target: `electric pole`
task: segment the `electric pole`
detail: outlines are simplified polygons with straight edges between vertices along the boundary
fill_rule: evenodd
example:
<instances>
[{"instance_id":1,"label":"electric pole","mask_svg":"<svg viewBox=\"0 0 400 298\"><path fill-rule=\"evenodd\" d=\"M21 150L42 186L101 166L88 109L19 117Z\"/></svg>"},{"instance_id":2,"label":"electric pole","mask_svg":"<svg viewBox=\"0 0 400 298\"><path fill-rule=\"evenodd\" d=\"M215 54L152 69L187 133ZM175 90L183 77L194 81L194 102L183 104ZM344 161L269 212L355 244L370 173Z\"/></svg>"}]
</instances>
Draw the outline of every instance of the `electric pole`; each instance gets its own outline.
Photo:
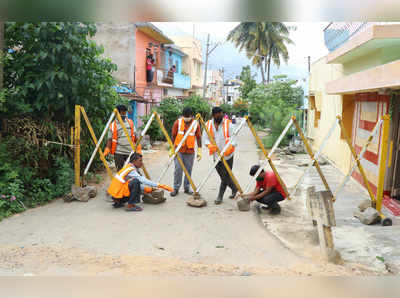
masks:
<instances>
[{"instance_id":1,"label":"electric pole","mask_svg":"<svg viewBox=\"0 0 400 298\"><path fill-rule=\"evenodd\" d=\"M308 71L310 74L310 64L311 66L310 60L310 56L307 57L308 61Z\"/></svg>"},{"instance_id":2,"label":"electric pole","mask_svg":"<svg viewBox=\"0 0 400 298\"><path fill-rule=\"evenodd\" d=\"M209 50L210 42L209 44L210 34L208 34L207 39L206 50L206 54L205 69L204 74L203 91L203 98L204 100L206 91L207 83L207 77L208 59L209 55L212 53L219 44L218 42L211 50Z\"/></svg>"},{"instance_id":3,"label":"electric pole","mask_svg":"<svg viewBox=\"0 0 400 298\"><path fill-rule=\"evenodd\" d=\"M224 77L225 71L223 66L222 68L222 88L221 92L223 100L223 103L225 103L225 94L224 90L225 76Z\"/></svg>"}]
</instances>

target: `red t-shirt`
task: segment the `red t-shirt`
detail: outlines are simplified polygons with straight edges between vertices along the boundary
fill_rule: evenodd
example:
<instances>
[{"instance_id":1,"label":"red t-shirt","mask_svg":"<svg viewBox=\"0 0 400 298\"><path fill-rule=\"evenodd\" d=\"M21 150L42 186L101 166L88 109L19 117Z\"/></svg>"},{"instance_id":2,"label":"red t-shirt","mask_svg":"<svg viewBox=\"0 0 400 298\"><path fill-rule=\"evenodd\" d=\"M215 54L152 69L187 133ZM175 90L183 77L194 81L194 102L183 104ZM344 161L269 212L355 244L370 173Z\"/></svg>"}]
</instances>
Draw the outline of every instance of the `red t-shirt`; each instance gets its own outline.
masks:
<instances>
[{"instance_id":1,"label":"red t-shirt","mask_svg":"<svg viewBox=\"0 0 400 298\"><path fill-rule=\"evenodd\" d=\"M274 172L270 171L266 171L265 174L264 180L262 181L257 181L256 186L256 187L261 188L265 190L267 187L271 187L275 189L275 191L276 191L282 194L282 195L285 199L286 197L285 193Z\"/></svg>"}]
</instances>

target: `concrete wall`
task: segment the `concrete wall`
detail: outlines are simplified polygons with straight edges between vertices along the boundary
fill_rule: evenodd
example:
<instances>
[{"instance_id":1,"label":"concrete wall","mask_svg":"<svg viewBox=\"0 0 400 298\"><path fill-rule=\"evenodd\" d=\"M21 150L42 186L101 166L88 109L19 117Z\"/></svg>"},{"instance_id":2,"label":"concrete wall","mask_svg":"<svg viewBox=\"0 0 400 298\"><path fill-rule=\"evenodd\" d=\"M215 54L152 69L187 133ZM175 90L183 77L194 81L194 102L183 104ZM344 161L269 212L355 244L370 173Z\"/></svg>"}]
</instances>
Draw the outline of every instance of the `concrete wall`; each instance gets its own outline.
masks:
<instances>
[{"instance_id":1,"label":"concrete wall","mask_svg":"<svg viewBox=\"0 0 400 298\"><path fill-rule=\"evenodd\" d=\"M100 23L96 23L97 28L97 32L93 39L98 45L102 45L104 48L104 56L111 59L113 63L117 64L118 70L112 75L120 82L127 82L133 86L134 79L135 51L135 25L131 22L102 22Z\"/></svg>"},{"instance_id":2,"label":"concrete wall","mask_svg":"<svg viewBox=\"0 0 400 298\"><path fill-rule=\"evenodd\" d=\"M311 139L313 150L318 150L324 138L335 121L337 115L342 116L342 96L338 95L327 95L325 92L325 84L342 76L342 66L335 64L326 64L325 58L323 58L311 65L310 86L310 94L315 95L315 109L308 108L308 113L307 134ZM345 141L341 137L340 129L336 128L324 149L323 154L329 159L344 173L348 171L350 167L351 157L351 153ZM314 121L317 111L321 112L318 127L314 127Z\"/></svg>"}]
</instances>

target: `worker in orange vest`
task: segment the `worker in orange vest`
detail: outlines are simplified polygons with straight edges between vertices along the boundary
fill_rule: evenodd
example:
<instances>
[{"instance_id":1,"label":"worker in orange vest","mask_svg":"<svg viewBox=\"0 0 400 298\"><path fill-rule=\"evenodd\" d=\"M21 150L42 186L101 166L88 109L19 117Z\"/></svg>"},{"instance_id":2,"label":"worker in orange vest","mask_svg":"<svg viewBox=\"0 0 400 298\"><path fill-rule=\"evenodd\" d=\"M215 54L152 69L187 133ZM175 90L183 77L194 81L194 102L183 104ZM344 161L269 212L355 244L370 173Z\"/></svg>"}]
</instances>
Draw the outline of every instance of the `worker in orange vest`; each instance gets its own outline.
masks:
<instances>
[{"instance_id":1,"label":"worker in orange vest","mask_svg":"<svg viewBox=\"0 0 400 298\"><path fill-rule=\"evenodd\" d=\"M214 160L218 158L217 151L217 147L221 152L233 134L233 125L229 119L224 119L223 110L219 107L214 107L212 110L212 119L208 120L206 124L208 130L213 137L217 145L213 145L209 139L207 134L204 134L204 144L208 147L210 155L213 155ZM222 161L219 161L216 166L216 169L220 177L221 181L218 195L215 201L215 204L222 204L224 194L228 185L232 189L232 194L228 197L232 199L236 196L238 190L228 173ZM233 159L236 142L233 138L231 144L225 152L223 157L232 170L233 165Z\"/></svg>"},{"instance_id":2,"label":"worker in orange vest","mask_svg":"<svg viewBox=\"0 0 400 298\"><path fill-rule=\"evenodd\" d=\"M138 153L131 154L131 156L128 164L123 167L113 178L107 191L112 197L114 202L113 206L116 208L123 207L127 202L126 211L142 211L141 207L136 205L140 202L142 193L151 193L154 188L161 188L171 192L173 188L167 185L157 183L147 179L141 174L140 169L143 165L142 159L142 155Z\"/></svg>"},{"instance_id":3,"label":"worker in orange vest","mask_svg":"<svg viewBox=\"0 0 400 298\"><path fill-rule=\"evenodd\" d=\"M109 137L106 147L104 151L104 155L106 156L110 153L114 155L115 164L117 171L121 170L129 156L132 150L130 143L119 121L117 119L111 123L109 133L108 135ZM127 117L127 107L124 105L118 105L116 108L120 114L126 128L134 144L137 139L135 132L135 128L132 120ZM141 154L141 146L139 145L136 151Z\"/></svg>"},{"instance_id":4,"label":"worker in orange vest","mask_svg":"<svg viewBox=\"0 0 400 298\"><path fill-rule=\"evenodd\" d=\"M181 147L178 153L185 167L191 176L195 154L195 143L197 139L198 148L197 149L197 160L200 161L202 157L202 153L201 149L202 147L200 126L196 124L189 133L188 137L186 138L185 142ZM181 141L194 120L193 117L193 110L189 107L185 107L182 113L182 117L176 120L172 128L172 140L176 149ZM170 195L174 197L177 195L181 186L182 182L183 169L181 167L176 157L174 161L175 166L174 175L174 191ZM188 179L185 175L184 184L184 192L190 195L194 193L190 189L190 184ZM169 155L172 156L172 148Z\"/></svg>"}]
</instances>

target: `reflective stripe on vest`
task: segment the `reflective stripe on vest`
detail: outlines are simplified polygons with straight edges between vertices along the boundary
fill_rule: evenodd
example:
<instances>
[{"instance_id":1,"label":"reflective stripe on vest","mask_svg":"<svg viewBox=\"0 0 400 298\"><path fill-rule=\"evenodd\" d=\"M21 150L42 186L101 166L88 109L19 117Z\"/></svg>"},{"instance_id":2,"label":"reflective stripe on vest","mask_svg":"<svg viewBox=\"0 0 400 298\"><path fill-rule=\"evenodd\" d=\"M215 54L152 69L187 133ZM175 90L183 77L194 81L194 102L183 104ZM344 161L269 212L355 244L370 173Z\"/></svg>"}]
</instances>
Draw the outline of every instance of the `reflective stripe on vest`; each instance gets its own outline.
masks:
<instances>
[{"instance_id":1,"label":"reflective stripe on vest","mask_svg":"<svg viewBox=\"0 0 400 298\"><path fill-rule=\"evenodd\" d=\"M110 129L112 133L112 141L111 154L114 154L116 150L118 142L118 134L117 121L115 120L111 125ZM128 122L130 127L132 141L135 142L135 134L133 121L131 119L127 119Z\"/></svg>"},{"instance_id":2,"label":"reflective stripe on vest","mask_svg":"<svg viewBox=\"0 0 400 298\"><path fill-rule=\"evenodd\" d=\"M125 178L130 172L135 170L136 169L129 164L125 166L114 176L108 189L108 193L113 197L118 199L120 198L129 196L129 192L128 181L125 180Z\"/></svg>"},{"instance_id":3,"label":"reflective stripe on vest","mask_svg":"<svg viewBox=\"0 0 400 298\"><path fill-rule=\"evenodd\" d=\"M177 147L183 138L185 133L184 131L185 127L185 123L183 118L179 118L181 119L178 119L178 130L176 138L174 143L175 147ZM191 149L194 148L195 142L195 134L197 129L198 123L196 122L194 126L190 132L189 133L187 138L186 139L186 146ZM196 120L191 120L194 121Z\"/></svg>"},{"instance_id":4,"label":"reflective stripe on vest","mask_svg":"<svg viewBox=\"0 0 400 298\"><path fill-rule=\"evenodd\" d=\"M229 142L230 138L229 132L229 128L230 120L228 119L224 119L222 124L223 126L223 131L225 143L226 144ZM215 136L213 130L212 120L208 120L208 121L206 124L207 127L210 133L215 140ZM225 152L225 156L232 154L235 149L235 147L231 145L230 145L226 151ZM211 151L210 154L211 156Z\"/></svg>"}]
</instances>

